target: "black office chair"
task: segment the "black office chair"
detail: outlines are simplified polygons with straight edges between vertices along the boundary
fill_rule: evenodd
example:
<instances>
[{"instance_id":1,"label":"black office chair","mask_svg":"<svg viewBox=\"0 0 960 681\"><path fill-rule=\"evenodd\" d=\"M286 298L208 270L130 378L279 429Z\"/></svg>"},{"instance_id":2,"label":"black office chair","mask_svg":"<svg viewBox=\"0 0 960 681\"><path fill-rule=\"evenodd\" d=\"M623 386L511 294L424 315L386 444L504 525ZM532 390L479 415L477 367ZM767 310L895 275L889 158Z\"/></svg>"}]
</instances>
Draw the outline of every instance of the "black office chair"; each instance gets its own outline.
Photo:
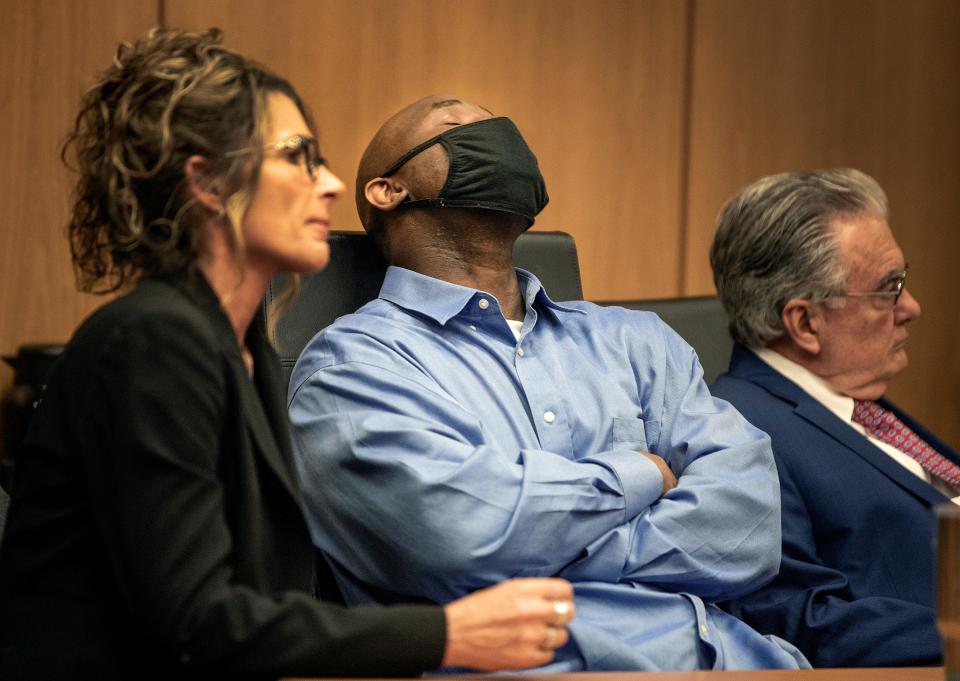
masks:
<instances>
[{"instance_id":1,"label":"black office chair","mask_svg":"<svg viewBox=\"0 0 960 681\"><path fill-rule=\"evenodd\" d=\"M0 543L2 543L3 532L7 515L7 513L10 501L10 497L4 489L0 486Z\"/></svg>"},{"instance_id":2,"label":"black office chair","mask_svg":"<svg viewBox=\"0 0 960 681\"><path fill-rule=\"evenodd\" d=\"M618 305L631 309L653 311L689 343L696 351L704 372L704 380L709 384L720 374L727 370L731 354L733 343L728 331L726 314L717 296L703 296L699 297L601 303L599 304Z\"/></svg>"},{"instance_id":3,"label":"black office chair","mask_svg":"<svg viewBox=\"0 0 960 681\"><path fill-rule=\"evenodd\" d=\"M302 278L300 292L276 327L276 342L285 377L288 378L301 351L315 334L341 316L351 313L377 296L387 267L379 251L363 232L331 232L331 261L324 270ZM656 300L600 302L605 305L620 305L628 308L654 311L694 347L704 368L704 378L709 383L727 368L732 345L723 308L715 296ZM527 232L518 239L514 252L514 263L538 276L553 300L577 300L583 297L575 240L565 232ZM265 308L283 290L284 278L278 275L271 283L264 301Z\"/></svg>"},{"instance_id":4,"label":"black office chair","mask_svg":"<svg viewBox=\"0 0 960 681\"><path fill-rule=\"evenodd\" d=\"M332 232L330 236L331 260L323 271L302 277L300 292L287 311L277 322L275 340L285 378L288 379L299 354L313 336L339 317L353 312L377 296L385 274L387 266L376 246L364 232ZM514 252L514 261L518 266L535 274L542 282L552 298L559 301L582 299L582 290L575 242L571 236L562 232L527 232L518 239ZM284 290L285 278L281 275L272 280L264 300L264 310Z\"/></svg>"}]
</instances>

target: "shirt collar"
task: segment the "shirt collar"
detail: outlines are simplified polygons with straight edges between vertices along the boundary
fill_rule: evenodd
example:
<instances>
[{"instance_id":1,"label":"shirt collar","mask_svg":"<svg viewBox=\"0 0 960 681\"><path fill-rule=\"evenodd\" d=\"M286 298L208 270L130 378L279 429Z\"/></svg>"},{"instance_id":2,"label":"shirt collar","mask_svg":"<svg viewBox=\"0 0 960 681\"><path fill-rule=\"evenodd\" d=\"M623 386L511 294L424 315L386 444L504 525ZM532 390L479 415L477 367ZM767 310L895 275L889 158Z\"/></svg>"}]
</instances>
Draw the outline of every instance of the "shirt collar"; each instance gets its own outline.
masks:
<instances>
[{"instance_id":1,"label":"shirt collar","mask_svg":"<svg viewBox=\"0 0 960 681\"><path fill-rule=\"evenodd\" d=\"M391 265L387 270L379 297L403 308L427 316L442 325L460 313L478 296L484 296L493 299L491 294L475 289L462 286L424 275L411 270ZM583 312L577 309L554 302L547 294L538 278L528 271L517 268L519 282L526 307L531 308L535 301L550 309L569 312Z\"/></svg>"},{"instance_id":2,"label":"shirt collar","mask_svg":"<svg viewBox=\"0 0 960 681\"><path fill-rule=\"evenodd\" d=\"M793 382L838 417L846 422L851 422L854 408L854 399L836 392L825 380L813 373L805 367L768 348L754 349L755 354L763 361L784 376Z\"/></svg>"},{"instance_id":3,"label":"shirt collar","mask_svg":"<svg viewBox=\"0 0 960 681\"><path fill-rule=\"evenodd\" d=\"M532 273L521 268L515 268L518 275L519 282L524 294L525 303L527 307L532 307L535 301L539 301L545 307L556 311L573 312L583 314L587 314L582 310L555 302L549 296L539 279Z\"/></svg>"}]
</instances>

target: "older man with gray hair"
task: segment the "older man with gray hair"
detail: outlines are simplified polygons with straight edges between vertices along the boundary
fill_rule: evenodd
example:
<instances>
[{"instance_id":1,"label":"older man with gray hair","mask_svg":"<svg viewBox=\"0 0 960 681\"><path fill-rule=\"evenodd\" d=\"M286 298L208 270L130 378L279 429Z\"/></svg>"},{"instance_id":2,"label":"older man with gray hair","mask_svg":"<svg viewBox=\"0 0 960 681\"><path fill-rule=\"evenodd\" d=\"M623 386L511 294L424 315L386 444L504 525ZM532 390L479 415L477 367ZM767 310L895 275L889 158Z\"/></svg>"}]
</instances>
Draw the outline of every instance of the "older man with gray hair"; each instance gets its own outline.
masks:
<instances>
[{"instance_id":1,"label":"older man with gray hair","mask_svg":"<svg viewBox=\"0 0 960 681\"><path fill-rule=\"evenodd\" d=\"M716 285L727 312L735 345L729 370L710 388L771 436L781 484L783 551L779 576L763 589L728 604L731 611L764 633L774 633L795 643L816 666L896 666L940 664L943 651L935 623L933 584L933 505L957 499L960 492L960 455L882 397L890 380L907 366L907 324L920 316L920 305L905 287L907 263L889 228L887 197L874 179L855 169L786 173L762 178L735 195L721 211L710 256Z\"/></svg>"}]
</instances>

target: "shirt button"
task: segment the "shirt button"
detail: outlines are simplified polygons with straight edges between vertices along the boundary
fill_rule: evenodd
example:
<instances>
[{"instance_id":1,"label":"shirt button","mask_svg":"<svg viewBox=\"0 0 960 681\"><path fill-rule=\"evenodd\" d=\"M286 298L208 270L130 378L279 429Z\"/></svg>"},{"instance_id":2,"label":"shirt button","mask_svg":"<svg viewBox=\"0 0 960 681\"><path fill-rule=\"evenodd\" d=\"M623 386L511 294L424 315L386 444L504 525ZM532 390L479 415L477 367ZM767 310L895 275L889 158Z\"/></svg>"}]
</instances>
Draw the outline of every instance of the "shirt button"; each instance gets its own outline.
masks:
<instances>
[{"instance_id":1,"label":"shirt button","mask_svg":"<svg viewBox=\"0 0 960 681\"><path fill-rule=\"evenodd\" d=\"M469 325L470 330L475 331L476 331L476 326L471 324L472 325Z\"/></svg>"},{"instance_id":2,"label":"shirt button","mask_svg":"<svg viewBox=\"0 0 960 681\"><path fill-rule=\"evenodd\" d=\"M556 416L554 412L547 410L543 415L543 419L548 423L554 423Z\"/></svg>"},{"instance_id":3,"label":"shirt button","mask_svg":"<svg viewBox=\"0 0 960 681\"><path fill-rule=\"evenodd\" d=\"M522 357L525 354L523 348L519 348L515 351L517 355Z\"/></svg>"},{"instance_id":4,"label":"shirt button","mask_svg":"<svg viewBox=\"0 0 960 681\"><path fill-rule=\"evenodd\" d=\"M708 633L708 629L706 625L701 624L700 627L700 631L703 636L706 636Z\"/></svg>"},{"instance_id":5,"label":"shirt button","mask_svg":"<svg viewBox=\"0 0 960 681\"><path fill-rule=\"evenodd\" d=\"M490 304L488 300L484 298L481 298L478 303L479 308L482 310L486 310L489 306Z\"/></svg>"}]
</instances>

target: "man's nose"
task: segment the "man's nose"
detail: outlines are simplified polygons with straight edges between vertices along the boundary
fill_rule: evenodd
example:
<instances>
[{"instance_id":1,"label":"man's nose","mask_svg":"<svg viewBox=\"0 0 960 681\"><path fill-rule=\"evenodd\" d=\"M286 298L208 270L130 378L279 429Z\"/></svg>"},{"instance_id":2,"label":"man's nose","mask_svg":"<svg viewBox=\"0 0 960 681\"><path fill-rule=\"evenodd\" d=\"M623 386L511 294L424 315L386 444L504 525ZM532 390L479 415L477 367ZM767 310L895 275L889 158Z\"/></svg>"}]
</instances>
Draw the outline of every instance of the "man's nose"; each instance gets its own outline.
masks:
<instances>
[{"instance_id":1,"label":"man's nose","mask_svg":"<svg viewBox=\"0 0 960 681\"><path fill-rule=\"evenodd\" d=\"M921 307L919 302L905 287L896 305L895 310L896 322L901 323L911 321L919 317L921 313Z\"/></svg>"}]
</instances>

